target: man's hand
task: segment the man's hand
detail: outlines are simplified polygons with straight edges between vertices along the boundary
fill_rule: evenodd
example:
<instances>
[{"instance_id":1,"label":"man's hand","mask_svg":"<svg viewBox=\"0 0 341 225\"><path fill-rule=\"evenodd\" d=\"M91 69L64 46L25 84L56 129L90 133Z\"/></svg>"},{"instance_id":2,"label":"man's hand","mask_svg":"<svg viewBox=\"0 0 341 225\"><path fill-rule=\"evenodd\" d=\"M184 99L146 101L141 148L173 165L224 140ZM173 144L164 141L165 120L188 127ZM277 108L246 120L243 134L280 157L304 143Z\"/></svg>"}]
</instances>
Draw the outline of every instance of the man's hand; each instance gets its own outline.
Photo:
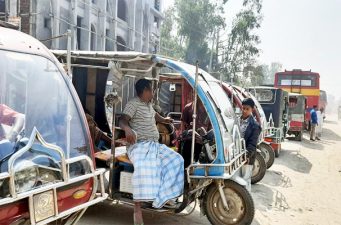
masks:
<instances>
[{"instance_id":1,"label":"man's hand","mask_svg":"<svg viewBox=\"0 0 341 225\"><path fill-rule=\"evenodd\" d=\"M174 120L172 118L168 117L166 117L165 119L164 117L163 123L164 123L168 124L173 123Z\"/></svg>"},{"instance_id":2,"label":"man's hand","mask_svg":"<svg viewBox=\"0 0 341 225\"><path fill-rule=\"evenodd\" d=\"M169 117L162 117L158 112L157 114L156 112L155 117L156 122L161 123L168 124L173 122L173 119Z\"/></svg>"},{"instance_id":3,"label":"man's hand","mask_svg":"<svg viewBox=\"0 0 341 225\"><path fill-rule=\"evenodd\" d=\"M130 127L126 127L125 130L125 134L127 142L131 144L135 144L136 142L136 136L134 132Z\"/></svg>"}]
</instances>

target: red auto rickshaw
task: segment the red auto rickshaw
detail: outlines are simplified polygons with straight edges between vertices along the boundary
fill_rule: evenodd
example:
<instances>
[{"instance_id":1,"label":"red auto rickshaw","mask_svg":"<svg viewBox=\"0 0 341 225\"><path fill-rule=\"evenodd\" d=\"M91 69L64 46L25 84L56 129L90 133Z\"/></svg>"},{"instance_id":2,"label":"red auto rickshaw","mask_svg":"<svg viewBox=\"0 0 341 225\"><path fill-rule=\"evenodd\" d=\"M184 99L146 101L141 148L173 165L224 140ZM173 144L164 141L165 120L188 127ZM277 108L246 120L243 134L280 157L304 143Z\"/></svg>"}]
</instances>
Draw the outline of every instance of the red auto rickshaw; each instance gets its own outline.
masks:
<instances>
[{"instance_id":1,"label":"red auto rickshaw","mask_svg":"<svg viewBox=\"0 0 341 225\"><path fill-rule=\"evenodd\" d=\"M261 126L262 128L262 132L259 138L258 148L261 152L261 154L265 160L265 161L267 168L269 168L273 165L275 157L275 154L273 148L271 147L271 143L265 141L264 139L266 131L266 128L267 124L264 112L263 112L261 107L256 99L253 99L256 105L255 106L253 114L257 121ZM240 112L241 112L242 108L242 102L245 98L250 97L252 97L249 93L245 91L241 88L237 86L226 83L222 83L222 86L224 90L227 94L231 100L235 109Z\"/></svg>"},{"instance_id":2,"label":"red auto rickshaw","mask_svg":"<svg viewBox=\"0 0 341 225\"><path fill-rule=\"evenodd\" d=\"M307 101L305 96L301 94L293 93L289 93L289 113L288 111L289 128L287 134L290 135L295 135L295 139L300 142L302 139L304 128L305 115L305 111L307 106Z\"/></svg>"},{"instance_id":3,"label":"red auto rickshaw","mask_svg":"<svg viewBox=\"0 0 341 225\"><path fill-rule=\"evenodd\" d=\"M107 195L104 190L103 179L104 169L96 169L94 162L94 153L87 122L78 97L69 79L58 61L42 43L30 36L15 30L0 27L0 224L7 225L30 224L44 224L55 222L59 224L76 223L88 207L106 199Z\"/></svg>"}]
</instances>

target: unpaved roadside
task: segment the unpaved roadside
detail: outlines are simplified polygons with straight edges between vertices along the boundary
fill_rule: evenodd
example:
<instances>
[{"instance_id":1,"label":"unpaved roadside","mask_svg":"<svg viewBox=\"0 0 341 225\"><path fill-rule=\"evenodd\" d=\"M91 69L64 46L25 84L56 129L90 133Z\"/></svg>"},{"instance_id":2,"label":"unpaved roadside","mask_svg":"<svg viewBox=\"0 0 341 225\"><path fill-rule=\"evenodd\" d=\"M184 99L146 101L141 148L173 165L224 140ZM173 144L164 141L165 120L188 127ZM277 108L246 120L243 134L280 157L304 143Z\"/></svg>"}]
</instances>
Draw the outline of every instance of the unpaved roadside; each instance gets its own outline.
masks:
<instances>
[{"instance_id":1,"label":"unpaved roadside","mask_svg":"<svg viewBox=\"0 0 341 225\"><path fill-rule=\"evenodd\" d=\"M328 225L341 224L341 121L338 122L335 117L328 117L324 125L323 136L321 141L315 142L308 141L308 133L302 143L291 141L286 141L280 157L276 159L275 165L268 170L265 179L259 184L253 186L253 195L257 210L255 220L253 224L271 224Z\"/></svg>"},{"instance_id":2,"label":"unpaved roadside","mask_svg":"<svg viewBox=\"0 0 341 225\"><path fill-rule=\"evenodd\" d=\"M283 150L279 158L276 158L275 163L267 172L266 177L258 184L252 186L252 193L256 208L256 215L252 225L273 225L277 224L286 225L337 225L341 224L341 121L338 122L334 116L328 116L324 126L323 140L313 143L307 140L307 134L302 142L290 141L286 140L283 144ZM103 224L107 225L112 224L122 225L129 224L133 224L132 215L133 211L131 207L123 205L111 205L108 203L102 203L88 209L86 213L79 223L83 225ZM185 225L200 224L198 225L210 224L206 218L200 215L198 210L186 217L182 217L146 211L144 215L146 225Z\"/></svg>"}]
</instances>

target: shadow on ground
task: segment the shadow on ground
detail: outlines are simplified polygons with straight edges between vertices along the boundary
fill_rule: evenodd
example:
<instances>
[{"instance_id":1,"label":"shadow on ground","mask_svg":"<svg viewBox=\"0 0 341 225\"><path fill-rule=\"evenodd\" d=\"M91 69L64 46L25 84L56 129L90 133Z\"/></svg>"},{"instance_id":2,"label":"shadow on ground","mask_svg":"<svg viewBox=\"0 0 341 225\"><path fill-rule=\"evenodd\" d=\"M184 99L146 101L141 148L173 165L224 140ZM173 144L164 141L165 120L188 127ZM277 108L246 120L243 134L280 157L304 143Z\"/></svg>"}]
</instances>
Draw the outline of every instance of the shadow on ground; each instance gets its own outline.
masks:
<instances>
[{"instance_id":1,"label":"shadow on ground","mask_svg":"<svg viewBox=\"0 0 341 225\"><path fill-rule=\"evenodd\" d=\"M280 154L281 154L279 158L277 159L276 160L276 164L282 165L287 167L298 172L302 173L306 173L306 174L310 173L312 166L312 164L307 158L300 154L301 153L297 150L282 150Z\"/></svg>"},{"instance_id":2,"label":"shadow on ground","mask_svg":"<svg viewBox=\"0 0 341 225\"><path fill-rule=\"evenodd\" d=\"M255 204L255 205L258 210L265 211L265 212L270 210L275 209L279 211L283 211L283 212L290 208L289 204L287 202L285 195L280 192L280 191L273 189L272 189L267 186L263 184L257 184L252 186L252 191Z\"/></svg>"},{"instance_id":3,"label":"shadow on ground","mask_svg":"<svg viewBox=\"0 0 341 225\"><path fill-rule=\"evenodd\" d=\"M323 123L329 124L333 124L337 125L338 123L338 121L324 120Z\"/></svg>"},{"instance_id":4,"label":"shadow on ground","mask_svg":"<svg viewBox=\"0 0 341 225\"><path fill-rule=\"evenodd\" d=\"M262 183L272 186L274 186L288 188L292 187L292 183L290 177L287 176L281 172L269 169L268 171L267 169L266 176L262 179Z\"/></svg>"},{"instance_id":5,"label":"shadow on ground","mask_svg":"<svg viewBox=\"0 0 341 225\"><path fill-rule=\"evenodd\" d=\"M327 128L323 128L322 139L321 137L322 141L324 140L331 141L341 141L341 136L332 130Z\"/></svg>"},{"instance_id":6,"label":"shadow on ground","mask_svg":"<svg viewBox=\"0 0 341 225\"><path fill-rule=\"evenodd\" d=\"M133 224L133 207L123 204L112 204L109 202L103 202L89 208L82 218L78 224L83 225L129 225ZM170 214L165 213L161 213L144 210L143 213L144 219L144 223L150 225L188 225L192 224L205 225L210 224L205 215L203 217L197 209L189 216L178 216Z\"/></svg>"},{"instance_id":7,"label":"shadow on ground","mask_svg":"<svg viewBox=\"0 0 341 225\"><path fill-rule=\"evenodd\" d=\"M308 139L309 137L310 136L305 136L303 140L301 141L301 145L305 148L316 150L324 150L325 146L323 145L328 143L321 143L321 141L312 141ZM332 144L331 142L330 144Z\"/></svg>"}]
</instances>

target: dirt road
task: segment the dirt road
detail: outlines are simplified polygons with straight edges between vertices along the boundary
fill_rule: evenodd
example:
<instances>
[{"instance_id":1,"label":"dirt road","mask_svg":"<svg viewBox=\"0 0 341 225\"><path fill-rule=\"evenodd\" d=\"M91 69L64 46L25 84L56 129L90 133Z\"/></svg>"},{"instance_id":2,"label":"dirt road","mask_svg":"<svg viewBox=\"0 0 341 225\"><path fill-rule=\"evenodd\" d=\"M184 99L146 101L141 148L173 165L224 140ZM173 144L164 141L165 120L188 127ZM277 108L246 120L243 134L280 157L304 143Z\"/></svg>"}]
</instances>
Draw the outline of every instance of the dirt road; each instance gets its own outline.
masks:
<instances>
[{"instance_id":1,"label":"dirt road","mask_svg":"<svg viewBox=\"0 0 341 225\"><path fill-rule=\"evenodd\" d=\"M303 141L299 142L286 140L283 144L283 150L279 158L276 158L275 163L267 172L267 174L261 182L252 186L252 193L256 208L256 215L252 225L273 225L277 224L286 225L337 225L341 224L341 121L337 121L335 116L330 116L325 120L322 140L314 143L308 141L308 136L306 133ZM120 225L133 224L132 216L133 212L132 208L128 206L118 205L111 206L107 203L103 203L89 208L79 224L86 225L101 224L110 225L115 224ZM198 209L194 213L186 217L182 217L145 211L144 216L146 225L190 225L195 224L202 225L210 224L205 216L201 216Z\"/></svg>"}]
</instances>

